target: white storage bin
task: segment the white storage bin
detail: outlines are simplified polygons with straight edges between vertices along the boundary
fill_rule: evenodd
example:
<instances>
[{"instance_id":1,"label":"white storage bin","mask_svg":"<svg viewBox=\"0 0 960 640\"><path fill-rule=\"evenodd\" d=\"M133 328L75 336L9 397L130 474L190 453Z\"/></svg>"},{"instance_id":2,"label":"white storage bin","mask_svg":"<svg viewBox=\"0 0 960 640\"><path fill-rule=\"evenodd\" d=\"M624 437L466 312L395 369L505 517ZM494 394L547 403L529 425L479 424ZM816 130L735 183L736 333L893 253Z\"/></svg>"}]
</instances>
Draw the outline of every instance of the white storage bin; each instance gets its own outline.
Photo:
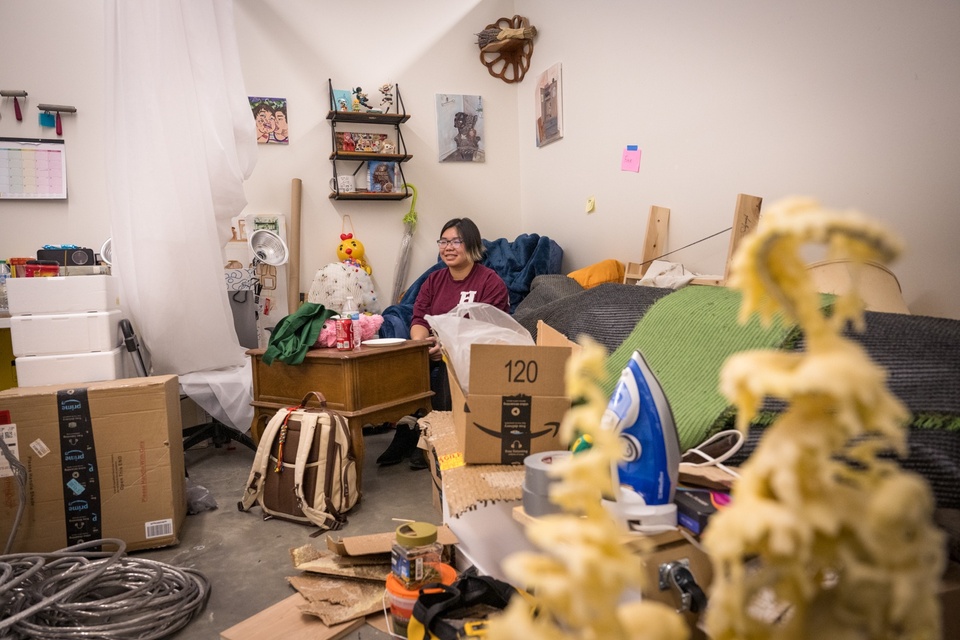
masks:
<instances>
[{"instance_id":1,"label":"white storage bin","mask_svg":"<svg viewBox=\"0 0 960 640\"><path fill-rule=\"evenodd\" d=\"M88 275L82 276L38 277L34 278L10 278L6 280L10 316L25 314L71 313L119 309L119 286L116 276L106 275Z\"/></svg>"},{"instance_id":2,"label":"white storage bin","mask_svg":"<svg viewBox=\"0 0 960 640\"><path fill-rule=\"evenodd\" d=\"M17 357L15 363L18 385L24 387L57 384L71 384L107 380L123 379L123 349L119 347L110 351L95 353Z\"/></svg>"},{"instance_id":3,"label":"white storage bin","mask_svg":"<svg viewBox=\"0 0 960 640\"><path fill-rule=\"evenodd\" d=\"M12 349L15 356L26 356L81 353L110 351L120 346L119 323L121 319L121 310L80 313L46 314L32 314L13 316L11 322Z\"/></svg>"}]
</instances>

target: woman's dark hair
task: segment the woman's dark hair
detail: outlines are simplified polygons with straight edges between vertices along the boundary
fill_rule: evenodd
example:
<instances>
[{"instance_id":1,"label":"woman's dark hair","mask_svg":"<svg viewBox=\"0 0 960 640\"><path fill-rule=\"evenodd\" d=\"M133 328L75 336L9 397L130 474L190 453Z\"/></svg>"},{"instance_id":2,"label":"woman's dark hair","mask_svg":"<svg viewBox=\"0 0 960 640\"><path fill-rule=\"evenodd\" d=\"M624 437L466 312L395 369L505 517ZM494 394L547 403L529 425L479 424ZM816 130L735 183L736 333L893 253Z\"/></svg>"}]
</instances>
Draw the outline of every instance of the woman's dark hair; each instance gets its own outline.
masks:
<instances>
[{"instance_id":1,"label":"woman's dark hair","mask_svg":"<svg viewBox=\"0 0 960 640\"><path fill-rule=\"evenodd\" d=\"M441 230L441 235L450 228L456 228L459 236L462 241L466 254L475 262L480 262L484 259L485 252L480 231L474 222L468 218L455 218L448 221Z\"/></svg>"}]
</instances>

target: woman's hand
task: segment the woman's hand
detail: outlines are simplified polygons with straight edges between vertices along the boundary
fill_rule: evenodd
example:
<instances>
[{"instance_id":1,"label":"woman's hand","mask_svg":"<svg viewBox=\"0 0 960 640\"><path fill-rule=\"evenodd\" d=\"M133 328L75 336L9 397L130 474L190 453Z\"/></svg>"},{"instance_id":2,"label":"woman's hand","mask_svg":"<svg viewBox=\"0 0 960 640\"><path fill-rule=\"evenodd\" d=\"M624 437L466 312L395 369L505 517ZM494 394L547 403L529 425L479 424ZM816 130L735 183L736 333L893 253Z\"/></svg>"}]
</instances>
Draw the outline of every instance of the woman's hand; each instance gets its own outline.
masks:
<instances>
[{"instance_id":1,"label":"woman's hand","mask_svg":"<svg viewBox=\"0 0 960 640\"><path fill-rule=\"evenodd\" d=\"M427 340L431 343L428 353L431 360L438 361L442 360L443 355L442 354L441 346L437 338L431 335Z\"/></svg>"},{"instance_id":2,"label":"woman's hand","mask_svg":"<svg viewBox=\"0 0 960 640\"><path fill-rule=\"evenodd\" d=\"M442 353L438 338L434 335L430 329L421 325L414 325L411 329L411 338L415 340L425 340L431 343L428 353L431 360L436 361L442 360Z\"/></svg>"}]
</instances>

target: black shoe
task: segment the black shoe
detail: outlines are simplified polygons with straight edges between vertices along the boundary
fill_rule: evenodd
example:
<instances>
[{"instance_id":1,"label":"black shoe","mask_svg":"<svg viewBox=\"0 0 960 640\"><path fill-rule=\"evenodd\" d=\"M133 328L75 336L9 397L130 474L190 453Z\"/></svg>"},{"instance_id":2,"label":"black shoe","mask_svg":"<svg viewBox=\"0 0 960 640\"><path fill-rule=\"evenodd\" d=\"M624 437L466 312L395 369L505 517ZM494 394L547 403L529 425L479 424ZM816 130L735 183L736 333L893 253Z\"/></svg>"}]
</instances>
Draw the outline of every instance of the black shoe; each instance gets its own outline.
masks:
<instances>
[{"instance_id":1,"label":"black shoe","mask_svg":"<svg viewBox=\"0 0 960 640\"><path fill-rule=\"evenodd\" d=\"M417 447L410 456L409 465L412 470L419 470L428 468L429 465L422 448Z\"/></svg>"},{"instance_id":2,"label":"black shoe","mask_svg":"<svg viewBox=\"0 0 960 640\"><path fill-rule=\"evenodd\" d=\"M420 436L420 430L415 417L407 416L397 422L395 435L389 446L377 459L377 465L386 466L394 465L411 456L416 449Z\"/></svg>"},{"instance_id":3,"label":"black shoe","mask_svg":"<svg viewBox=\"0 0 960 640\"><path fill-rule=\"evenodd\" d=\"M394 427L393 423L389 422L385 422L375 425L369 424L363 425L363 435L375 435L390 432Z\"/></svg>"}]
</instances>

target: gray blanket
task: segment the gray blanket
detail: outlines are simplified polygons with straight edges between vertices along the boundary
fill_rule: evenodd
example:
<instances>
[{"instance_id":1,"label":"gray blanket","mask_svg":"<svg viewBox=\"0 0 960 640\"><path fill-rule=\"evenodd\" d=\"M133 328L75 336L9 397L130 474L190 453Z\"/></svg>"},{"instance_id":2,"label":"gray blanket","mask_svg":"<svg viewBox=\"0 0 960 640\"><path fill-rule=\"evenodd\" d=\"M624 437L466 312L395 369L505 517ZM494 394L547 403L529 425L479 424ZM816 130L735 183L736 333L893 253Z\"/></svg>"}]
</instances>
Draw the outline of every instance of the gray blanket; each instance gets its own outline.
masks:
<instances>
[{"instance_id":1,"label":"gray blanket","mask_svg":"<svg viewBox=\"0 0 960 640\"><path fill-rule=\"evenodd\" d=\"M671 289L615 284L602 284L586 290L574 280L564 275L540 275L533 280L529 294L517 307L513 317L536 338L536 324L540 319L575 342L584 333L604 346L609 354L613 352L634 329L638 321L656 300L670 293Z\"/></svg>"},{"instance_id":2,"label":"gray blanket","mask_svg":"<svg viewBox=\"0 0 960 640\"><path fill-rule=\"evenodd\" d=\"M958 320L901 314L866 312L866 331L861 334L848 332L849 336L863 345L872 359L889 371L888 387L908 408L911 414L908 442L910 451L907 459L900 461L903 467L921 474L930 482L939 508L960 509L960 324ZM673 290L630 285L606 284L585 290L575 281L563 275L544 275L533 279L530 294L517 307L515 317L535 338L537 321L542 320L573 341L583 334L591 336L613 353L630 334L650 307ZM765 427L783 408L778 402L767 400L761 418L751 428L744 446L730 463L741 464L756 447ZM732 407L716 418L715 431L733 426L734 413ZM792 347L803 350L802 339Z\"/></svg>"}]
</instances>

